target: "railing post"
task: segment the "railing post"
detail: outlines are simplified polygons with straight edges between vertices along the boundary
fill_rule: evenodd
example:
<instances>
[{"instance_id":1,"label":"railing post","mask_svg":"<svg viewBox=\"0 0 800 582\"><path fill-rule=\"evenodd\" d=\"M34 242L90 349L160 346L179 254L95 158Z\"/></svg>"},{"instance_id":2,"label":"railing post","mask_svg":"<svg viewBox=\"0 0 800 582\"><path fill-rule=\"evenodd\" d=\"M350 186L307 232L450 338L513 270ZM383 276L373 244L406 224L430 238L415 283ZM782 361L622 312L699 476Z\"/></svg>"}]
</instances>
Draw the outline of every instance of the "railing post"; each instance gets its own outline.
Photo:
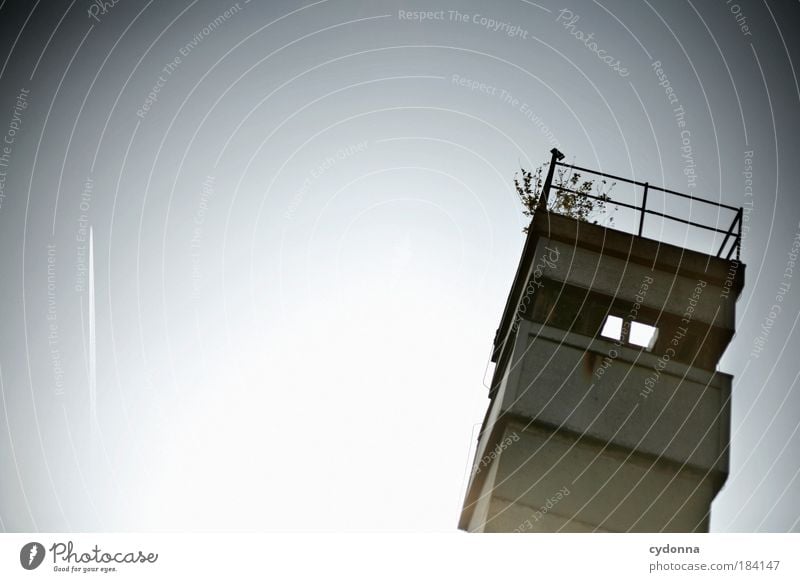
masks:
<instances>
[{"instance_id":1,"label":"railing post","mask_svg":"<svg viewBox=\"0 0 800 582\"><path fill-rule=\"evenodd\" d=\"M737 245L736 258L737 262L740 262L740 257L742 242L742 231L743 213L743 209L741 206L738 211L738 228Z\"/></svg>"},{"instance_id":2,"label":"railing post","mask_svg":"<svg viewBox=\"0 0 800 582\"><path fill-rule=\"evenodd\" d=\"M546 211L549 196L553 178L556 163L565 157L556 147L551 150L552 155L548 171L542 190L538 205L539 208Z\"/></svg>"},{"instance_id":3,"label":"railing post","mask_svg":"<svg viewBox=\"0 0 800 582\"><path fill-rule=\"evenodd\" d=\"M645 182L644 186L643 197L643 202L642 207L640 211L640 222L639 227L638 236L641 237L643 233L643 227L645 216L645 212L647 201L648 191L649 187L649 183Z\"/></svg>"},{"instance_id":4,"label":"railing post","mask_svg":"<svg viewBox=\"0 0 800 582\"><path fill-rule=\"evenodd\" d=\"M736 250L736 260L740 261L741 234L743 215L743 209L740 207L725 236L717 256L721 258L728 239L729 237L733 236L733 242L730 249L725 258L728 261ZM736 234L734 234L734 230L736 230Z\"/></svg>"}]
</instances>

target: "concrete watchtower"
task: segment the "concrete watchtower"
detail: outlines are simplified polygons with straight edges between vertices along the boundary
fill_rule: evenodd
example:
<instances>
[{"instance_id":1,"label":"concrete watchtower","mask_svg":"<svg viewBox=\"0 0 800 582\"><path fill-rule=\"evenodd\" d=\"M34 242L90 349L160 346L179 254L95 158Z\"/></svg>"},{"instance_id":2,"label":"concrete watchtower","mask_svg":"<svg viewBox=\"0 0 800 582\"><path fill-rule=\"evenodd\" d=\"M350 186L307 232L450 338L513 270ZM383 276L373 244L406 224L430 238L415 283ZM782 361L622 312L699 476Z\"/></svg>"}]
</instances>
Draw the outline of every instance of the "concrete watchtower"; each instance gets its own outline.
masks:
<instances>
[{"instance_id":1,"label":"concrete watchtower","mask_svg":"<svg viewBox=\"0 0 800 582\"><path fill-rule=\"evenodd\" d=\"M518 269L494 343L495 371L459 527L469 531L506 532L600 531L677 532L708 531L710 505L728 476L731 376L715 369L735 331L735 304L744 284L744 266L739 261L743 210L561 162L563 155L554 149L540 204L532 220ZM552 183L556 168L612 179L637 191L633 203L612 202L638 218L629 232L576 220L546 210L547 198L570 190ZM667 222L688 230L681 245L642 237L646 218L660 220L662 235ZM691 205L692 220L686 220L662 202L654 204L654 195ZM728 229L697 221L700 206L719 221L724 212L733 217ZM722 240L722 246L693 251L696 230Z\"/></svg>"}]
</instances>

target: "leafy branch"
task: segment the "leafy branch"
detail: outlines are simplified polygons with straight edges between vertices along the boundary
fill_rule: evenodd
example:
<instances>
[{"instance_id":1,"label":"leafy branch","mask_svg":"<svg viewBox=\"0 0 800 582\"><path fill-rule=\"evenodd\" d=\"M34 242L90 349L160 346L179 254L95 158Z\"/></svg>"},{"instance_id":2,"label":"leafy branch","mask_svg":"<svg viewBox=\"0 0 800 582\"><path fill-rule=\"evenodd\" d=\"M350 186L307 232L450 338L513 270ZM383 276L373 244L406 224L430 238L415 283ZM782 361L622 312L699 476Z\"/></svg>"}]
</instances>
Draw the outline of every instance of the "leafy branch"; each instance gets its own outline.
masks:
<instances>
[{"instance_id":1,"label":"leafy branch","mask_svg":"<svg viewBox=\"0 0 800 582\"><path fill-rule=\"evenodd\" d=\"M607 203L611 202L609 195L616 183L609 183L604 179L582 179L581 173L559 167L556 171L547 203L547 210L582 221L596 224L599 217L607 211ZM514 184L523 206L523 215L533 217L544 187L544 177L547 164L542 164L532 172L521 168L520 174L515 174ZM610 215L608 222L613 223L614 217ZM524 227L523 232L527 233L529 227Z\"/></svg>"}]
</instances>

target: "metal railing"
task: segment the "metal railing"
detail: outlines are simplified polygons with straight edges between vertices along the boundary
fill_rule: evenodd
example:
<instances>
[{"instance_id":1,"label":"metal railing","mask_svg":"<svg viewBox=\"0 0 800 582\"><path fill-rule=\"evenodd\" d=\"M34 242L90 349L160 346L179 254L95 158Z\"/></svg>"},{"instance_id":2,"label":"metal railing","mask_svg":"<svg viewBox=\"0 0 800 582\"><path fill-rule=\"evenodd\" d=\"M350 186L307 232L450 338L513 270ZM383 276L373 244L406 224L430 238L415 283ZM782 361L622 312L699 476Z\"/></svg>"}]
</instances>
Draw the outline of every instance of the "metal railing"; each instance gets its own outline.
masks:
<instances>
[{"instance_id":1,"label":"metal railing","mask_svg":"<svg viewBox=\"0 0 800 582\"><path fill-rule=\"evenodd\" d=\"M720 203L711 201L642 182L561 162L565 156L555 148L551 150L552 158L540 200L540 207L545 209L551 188L555 186L557 195L568 192L617 206L631 209L639 212L638 236L643 236L645 217L649 215L656 216L683 224L724 235L722 243L716 254L717 258L722 258L727 246L727 254L723 257L729 261L735 251L736 261L740 260L742 232L743 209ZM642 188L642 205L631 204L605 196L598 196L569 189L563 185L553 184L553 176L556 166L610 179ZM652 191L689 200L734 213L730 226L726 229L678 217L668 213L658 211L647 207L648 195Z\"/></svg>"}]
</instances>

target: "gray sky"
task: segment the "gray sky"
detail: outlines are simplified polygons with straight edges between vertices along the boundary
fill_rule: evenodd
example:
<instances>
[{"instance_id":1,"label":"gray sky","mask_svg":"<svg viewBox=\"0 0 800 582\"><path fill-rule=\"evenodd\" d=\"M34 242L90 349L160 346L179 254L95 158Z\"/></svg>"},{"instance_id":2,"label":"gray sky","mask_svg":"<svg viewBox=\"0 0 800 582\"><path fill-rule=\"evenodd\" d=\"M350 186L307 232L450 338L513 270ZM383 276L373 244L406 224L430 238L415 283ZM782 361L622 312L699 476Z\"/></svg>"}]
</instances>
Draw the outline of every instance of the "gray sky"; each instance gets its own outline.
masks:
<instances>
[{"instance_id":1,"label":"gray sky","mask_svg":"<svg viewBox=\"0 0 800 582\"><path fill-rule=\"evenodd\" d=\"M738 305L738 332L719 369L735 375L730 478L712 507L713 531L787 531L800 529L800 393L797 356L800 280L784 277L800 217L796 195L798 147L797 7L753 2L497 2L142 2L123 0L104 11L87 0L0 3L0 131L8 140L0 151L0 212L2 413L0 417L0 528L8 531L100 529L449 530L456 527L475 430L488 403L483 378L493 338L523 243L524 218L511 181L520 164L532 168L557 144L570 161L740 206L751 203L742 258L747 265L746 286ZM95 247L96 401L91 398L87 229L92 226ZM791 285L776 317L769 315L782 282ZM748 196L745 171L752 171L752 196ZM689 139L693 177L686 170Z\"/></svg>"}]
</instances>

